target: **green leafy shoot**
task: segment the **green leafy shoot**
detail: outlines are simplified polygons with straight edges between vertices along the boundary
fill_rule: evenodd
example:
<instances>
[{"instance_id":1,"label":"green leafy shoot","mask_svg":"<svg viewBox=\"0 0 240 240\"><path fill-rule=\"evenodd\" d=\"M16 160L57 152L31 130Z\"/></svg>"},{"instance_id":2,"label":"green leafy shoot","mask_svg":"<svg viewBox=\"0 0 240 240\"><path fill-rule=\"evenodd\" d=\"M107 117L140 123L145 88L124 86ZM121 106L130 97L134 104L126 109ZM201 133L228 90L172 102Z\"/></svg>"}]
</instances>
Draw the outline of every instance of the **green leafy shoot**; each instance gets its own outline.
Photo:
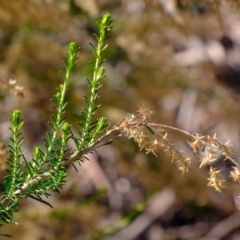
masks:
<instances>
[{"instance_id":1,"label":"green leafy shoot","mask_svg":"<svg viewBox=\"0 0 240 240\"><path fill-rule=\"evenodd\" d=\"M86 107L80 114L80 119L79 124L82 130L78 130L78 136L72 131L71 126L67 123L65 115L67 103L66 92L68 87L71 82L71 74L77 61L77 54L80 48L72 41L68 46L67 59L64 64L65 70L63 77L63 82L59 87L57 93L53 96L52 100L54 104L53 108L55 111L51 118L50 126L52 131L47 132L45 138L43 138L43 147L38 146L34 147L31 159L26 159L22 150L23 138L21 135L21 129L24 123L21 117L21 110L13 110L10 118L12 126L10 129L12 134L9 146L9 154L7 161L6 175L4 181L5 192L0 197L0 227L7 223L17 224L13 219L14 212L18 211L20 199L29 197L40 202L52 207L42 196L49 197L52 193L57 194L66 182L66 165L70 164L76 161L83 161L87 158L83 155L90 152L95 148L101 146L99 143L112 132L116 130L115 128L108 131L100 137L99 136L103 131L107 125L104 117L94 120L95 111L99 108L97 101L99 97L98 93L99 89L103 86L100 80L104 75L105 69L102 65L104 61L103 54L107 47L104 42L109 35L112 26L111 14L105 14L97 24L99 28L99 35L96 35L97 45L89 44L92 46L95 59L92 78L87 80L88 83L89 97L84 96ZM68 146L69 139L74 141L77 149L69 151ZM6 234L0 233L3 236L10 236Z\"/></svg>"},{"instance_id":2,"label":"green leafy shoot","mask_svg":"<svg viewBox=\"0 0 240 240\"><path fill-rule=\"evenodd\" d=\"M85 149L90 146L103 130L106 126L106 118L102 117L95 121L93 121L94 116L96 111L101 105L96 105L96 101L97 101L99 97L98 93L99 89L103 86L99 80L104 77L105 69L102 65L105 60L103 58L103 54L106 49L108 45L103 42L109 37L109 33L112 27L112 22L110 14L105 14L102 18L97 24L99 29L99 35L95 35L97 42L97 47L91 43L89 43L91 46L95 55L95 60L92 79L87 78L90 96L89 97L85 96L84 99L86 106L86 108L81 111L80 115L81 121L77 123L81 126L81 131L78 131L79 136L78 141L74 141L77 143L77 148L79 152Z\"/></svg>"},{"instance_id":3,"label":"green leafy shoot","mask_svg":"<svg viewBox=\"0 0 240 240\"><path fill-rule=\"evenodd\" d=\"M69 139L71 130L69 125L65 120L65 109L67 104L66 100L66 91L71 81L70 75L77 60L77 54L79 49L75 43L70 43L68 47L67 60L65 63L65 74L63 77L63 84L59 86L58 92L54 95L53 100L57 105L52 107L55 109L55 114L52 115L52 123L49 124L52 128L52 133L48 132L43 140L45 148L43 151L40 147L34 147L33 156L31 161L25 159L24 153L21 148L23 141L20 130L23 124L23 121L21 117L21 111L17 110L13 111L10 118L12 126L10 129L12 133L12 137L10 138L11 144L8 145L9 149L9 155L7 159L7 167L6 172L7 174L4 180L5 191L0 198L0 228L4 223L15 223L13 220L13 213L18 211L18 203L21 198L29 197L51 206L49 203L42 199L42 195L50 196L50 192L58 193L60 188L65 184L66 172L64 164L68 141Z\"/></svg>"},{"instance_id":4,"label":"green leafy shoot","mask_svg":"<svg viewBox=\"0 0 240 240\"><path fill-rule=\"evenodd\" d=\"M12 128L10 128L10 129L12 133L12 137L10 138L11 144L8 145L9 149L9 155L7 159L7 163L8 167L5 171L9 174L8 175L4 180L4 186L6 191L6 195L7 195L12 198L14 191L15 191L19 188L23 179L22 173L21 170L22 166L22 162L24 154L22 150L21 151L21 147L23 143L23 139L20 132L23 122L21 118L21 111L17 110L14 110L11 115L10 120L12 124Z\"/></svg>"}]
</instances>

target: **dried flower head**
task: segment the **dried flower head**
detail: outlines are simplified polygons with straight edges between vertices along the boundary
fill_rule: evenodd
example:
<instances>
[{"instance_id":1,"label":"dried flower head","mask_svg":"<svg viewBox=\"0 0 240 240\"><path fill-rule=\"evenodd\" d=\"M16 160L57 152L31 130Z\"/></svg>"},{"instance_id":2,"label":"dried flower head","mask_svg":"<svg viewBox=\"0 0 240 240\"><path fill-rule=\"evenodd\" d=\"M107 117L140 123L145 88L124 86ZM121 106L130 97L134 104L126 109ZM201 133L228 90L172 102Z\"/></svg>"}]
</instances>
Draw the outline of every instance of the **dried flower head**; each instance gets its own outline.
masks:
<instances>
[{"instance_id":1,"label":"dried flower head","mask_svg":"<svg viewBox=\"0 0 240 240\"><path fill-rule=\"evenodd\" d=\"M212 165L223 156L231 161L234 165L233 171L231 173L231 177L236 181L240 181L240 165L232 158L233 154L230 148L230 143L221 144L218 140L216 134L212 136L205 136L201 134L192 134L184 130L174 127L166 125L146 122L146 120L150 118L152 111L143 106L138 109L138 114L129 116L123 119L118 126L118 128L123 134L129 138L131 138L139 145L140 149L145 149L146 153L153 153L156 157L160 148L177 164L178 169L184 173L189 170L191 159L184 155L182 151L175 149L174 145L168 140L168 130L178 131L194 139L188 143L195 155L201 159L200 168L204 166L210 165L208 185L214 187L218 191L222 191L224 180L220 176L220 170L213 169ZM146 135L142 128L147 129L153 136ZM199 150L205 153L205 157L200 157L198 154Z\"/></svg>"},{"instance_id":2,"label":"dried flower head","mask_svg":"<svg viewBox=\"0 0 240 240\"><path fill-rule=\"evenodd\" d=\"M233 171L231 171L230 176L234 179L232 180L236 181L240 183L240 171L239 167L233 167Z\"/></svg>"},{"instance_id":3,"label":"dried flower head","mask_svg":"<svg viewBox=\"0 0 240 240\"><path fill-rule=\"evenodd\" d=\"M159 149L161 146L161 145L157 139L154 139L154 141L146 146L145 151L146 149L146 154L150 153L150 152L154 154L156 157L157 155L157 153Z\"/></svg>"},{"instance_id":4,"label":"dried flower head","mask_svg":"<svg viewBox=\"0 0 240 240\"><path fill-rule=\"evenodd\" d=\"M194 141L190 142L188 142L189 145L192 149L194 153L198 153L197 152L199 149L200 148L204 146L203 142L202 140L206 137L199 134L196 134L194 137Z\"/></svg>"},{"instance_id":5,"label":"dried flower head","mask_svg":"<svg viewBox=\"0 0 240 240\"><path fill-rule=\"evenodd\" d=\"M212 160L211 156L207 155L209 156L203 157L205 158L200 158L201 163L200 164L199 168L202 168L204 166L210 165L214 163L216 160L216 158L213 158Z\"/></svg>"},{"instance_id":6,"label":"dried flower head","mask_svg":"<svg viewBox=\"0 0 240 240\"><path fill-rule=\"evenodd\" d=\"M153 115L153 111L152 111L148 108L144 107L146 106L141 106L140 108L139 106L138 112L137 110L139 118L143 121L144 121L151 118L152 113Z\"/></svg>"},{"instance_id":7,"label":"dried flower head","mask_svg":"<svg viewBox=\"0 0 240 240\"><path fill-rule=\"evenodd\" d=\"M225 158L231 158L233 157L233 153L231 149L230 150L231 144L230 146L230 141L228 141L224 144L219 146L219 149L223 152L221 153L227 157Z\"/></svg>"},{"instance_id":8,"label":"dried flower head","mask_svg":"<svg viewBox=\"0 0 240 240\"><path fill-rule=\"evenodd\" d=\"M221 170L216 170L215 168L211 167L210 166L209 173L210 177L208 179L209 181L208 186L214 187L216 191L222 192L222 188L224 188L223 183L226 181L220 178L220 174Z\"/></svg>"}]
</instances>

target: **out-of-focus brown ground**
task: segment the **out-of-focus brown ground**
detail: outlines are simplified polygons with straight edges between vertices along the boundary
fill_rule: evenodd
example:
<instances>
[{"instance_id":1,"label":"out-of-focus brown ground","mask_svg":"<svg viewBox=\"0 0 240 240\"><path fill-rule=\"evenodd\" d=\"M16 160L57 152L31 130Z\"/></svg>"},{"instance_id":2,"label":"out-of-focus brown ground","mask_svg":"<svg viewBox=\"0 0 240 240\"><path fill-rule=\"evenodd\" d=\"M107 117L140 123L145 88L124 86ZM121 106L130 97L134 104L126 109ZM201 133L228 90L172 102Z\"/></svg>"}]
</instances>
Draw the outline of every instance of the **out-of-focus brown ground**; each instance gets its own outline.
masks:
<instances>
[{"instance_id":1,"label":"out-of-focus brown ground","mask_svg":"<svg viewBox=\"0 0 240 240\"><path fill-rule=\"evenodd\" d=\"M33 146L41 144L42 137L49 128L47 123L53 110L49 100L62 80L59 71L63 69L66 47L70 41L76 41L82 49L68 94L71 95L68 112L68 121L76 126L77 114L83 107L83 97L87 89L85 78L92 73L88 63L92 58L91 49L87 41L94 41L93 33L97 31L95 21L105 12L111 13L114 20L105 66L107 70L104 87L100 92L100 102L102 106L98 114L106 116L112 125L129 113L135 113L140 105L145 105L155 112L151 121L176 126L191 132L197 132L209 135L216 133L221 142L231 141L235 159L239 162L240 74L240 4L233 0L224 1L142 0L82 0L58 1L50 0L14 1L0 0L0 79L6 83L10 78L17 79L17 84L24 86L24 98L18 98L5 90L1 93L0 112L0 137L3 142L9 142L9 114L14 107L22 109L25 121L24 132L25 142L24 149L29 157ZM113 144L99 149L98 153L89 156L89 161L78 167L78 172L69 166L68 183L59 195L47 199L54 207L53 209L29 199L22 201L20 212L14 215L20 226L5 226L2 231L12 234L14 240L96 239L117 240L168 240L172 239L231 240L240 239L239 184L232 182L229 178L230 165L227 161L219 163L226 180L226 187L221 194L207 186L207 169L198 169L199 160L192 155L183 135L169 132L169 136L178 148L192 156L192 168L183 177L164 152L159 152L159 156L145 155L133 142L126 139L117 140ZM2 181L4 174L3 170L0 175Z\"/></svg>"}]
</instances>

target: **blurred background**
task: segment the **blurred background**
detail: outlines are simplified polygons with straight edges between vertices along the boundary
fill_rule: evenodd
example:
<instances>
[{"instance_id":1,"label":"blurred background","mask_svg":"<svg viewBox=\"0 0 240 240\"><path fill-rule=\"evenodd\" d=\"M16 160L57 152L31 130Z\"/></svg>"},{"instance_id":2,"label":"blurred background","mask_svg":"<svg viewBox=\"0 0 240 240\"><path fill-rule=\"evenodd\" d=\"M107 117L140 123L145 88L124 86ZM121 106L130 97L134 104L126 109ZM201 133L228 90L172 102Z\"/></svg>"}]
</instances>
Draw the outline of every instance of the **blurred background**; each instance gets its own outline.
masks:
<instances>
[{"instance_id":1,"label":"blurred background","mask_svg":"<svg viewBox=\"0 0 240 240\"><path fill-rule=\"evenodd\" d=\"M102 106L97 114L107 117L111 126L129 113L135 113L141 105L149 107L155 113L150 121L175 126L189 131L210 135L217 134L219 141L224 143L230 140L236 161L240 160L239 122L240 112L240 2L235 0L85 0L22 0L14 1L0 0L0 113L0 140L5 143L9 143L10 131L9 114L15 107L22 110L25 123L23 133L25 140L24 149L29 157L34 146L42 144L41 139L49 128L48 122L53 111L50 100L62 80L61 75L67 44L74 40L81 48L78 63L73 75L73 82L69 89L68 121L74 126L78 119L78 113L84 107L83 96L87 90L86 77L91 76L91 66L88 64L93 58L88 41L94 42L93 33L97 32L96 21L106 12L111 13L114 21L111 38L107 40L109 47L106 53L106 76L103 80L104 86L100 91L100 102ZM140 151L133 141L124 138L100 149L97 153L88 156L90 160L78 167L78 172L69 166L68 182L59 195L48 199L54 209L30 199L21 201L20 212L15 214L15 219L21 226L6 225L1 231L11 234L14 240L66 240L175 240L192 239L213 240L240 240L239 185L228 178L231 165L227 160L218 163L226 180L226 187L221 194L207 186L208 169L199 169L199 160L193 156L187 143L190 139L182 135L169 132L169 138L173 141L175 146L191 156L192 161L190 170L184 177L162 150L157 157ZM0 151L1 170L0 179L3 180L4 174L6 150L2 144ZM8 84L9 79L16 79L17 83Z\"/></svg>"}]
</instances>

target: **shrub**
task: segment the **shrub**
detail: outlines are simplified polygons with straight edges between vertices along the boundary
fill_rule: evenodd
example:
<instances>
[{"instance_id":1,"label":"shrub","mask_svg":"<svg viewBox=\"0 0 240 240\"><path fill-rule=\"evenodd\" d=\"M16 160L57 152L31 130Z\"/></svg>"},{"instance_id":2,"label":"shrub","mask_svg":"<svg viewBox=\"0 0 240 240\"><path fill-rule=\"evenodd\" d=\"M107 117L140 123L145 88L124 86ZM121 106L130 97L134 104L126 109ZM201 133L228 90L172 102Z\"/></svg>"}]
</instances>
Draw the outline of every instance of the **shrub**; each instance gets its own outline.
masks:
<instances>
[{"instance_id":1,"label":"shrub","mask_svg":"<svg viewBox=\"0 0 240 240\"><path fill-rule=\"evenodd\" d=\"M112 127L108 123L105 117L95 118L95 114L99 107L98 100L99 97L98 92L103 85L100 80L104 77L105 69L103 65L104 60L103 55L108 45L105 42L112 27L111 14L105 14L98 23L99 34L95 35L97 42L96 46L90 43L96 60L92 63L93 71L92 78L87 78L89 95L84 95L85 107L79 114L79 128L75 131L67 121L66 112L68 101L66 94L67 89L71 82L71 74L77 61L79 48L73 41L68 46L67 59L64 65L63 82L59 87L58 91L53 97L54 107L55 113L52 115L50 124L52 131L47 133L43 141L44 148L38 146L34 147L33 153L31 159L28 159L22 149L24 139L21 134L21 130L24 123L20 110L14 110L10 116L10 120L12 125L10 129L12 134L8 147L9 153L6 162L7 166L6 173L3 184L5 189L0 198L0 227L7 223L16 223L13 219L13 214L19 210L19 201L24 198L30 197L51 207L51 204L43 199L43 196L49 197L52 194L57 194L66 182L67 173L66 168L67 165L84 162L86 159L85 155L92 152L105 145L110 144L116 139L122 137L126 137L134 140L138 145L140 149L147 153L152 153L157 156L159 149L163 149L172 159L183 173L188 171L190 163L190 157L186 156L181 150L177 150L166 135L171 131L177 131L191 138L189 145L192 150L200 160L200 167L205 166L209 166L209 185L220 191L224 186L224 181L221 177L220 170L211 166L223 156L225 160L230 160L234 166L230 176L236 181L240 181L240 168L237 162L233 159L233 155L229 147L229 142L222 144L218 141L216 135L212 137L199 134L193 134L184 130L170 126L156 123L151 123L150 118L153 112L145 106L141 106L136 113L125 117ZM71 139L75 144L75 149L70 149L68 143ZM17 87L14 91L22 93L21 88ZM204 151L205 155L197 154ZM3 237L10 235L2 233Z\"/></svg>"}]
</instances>

